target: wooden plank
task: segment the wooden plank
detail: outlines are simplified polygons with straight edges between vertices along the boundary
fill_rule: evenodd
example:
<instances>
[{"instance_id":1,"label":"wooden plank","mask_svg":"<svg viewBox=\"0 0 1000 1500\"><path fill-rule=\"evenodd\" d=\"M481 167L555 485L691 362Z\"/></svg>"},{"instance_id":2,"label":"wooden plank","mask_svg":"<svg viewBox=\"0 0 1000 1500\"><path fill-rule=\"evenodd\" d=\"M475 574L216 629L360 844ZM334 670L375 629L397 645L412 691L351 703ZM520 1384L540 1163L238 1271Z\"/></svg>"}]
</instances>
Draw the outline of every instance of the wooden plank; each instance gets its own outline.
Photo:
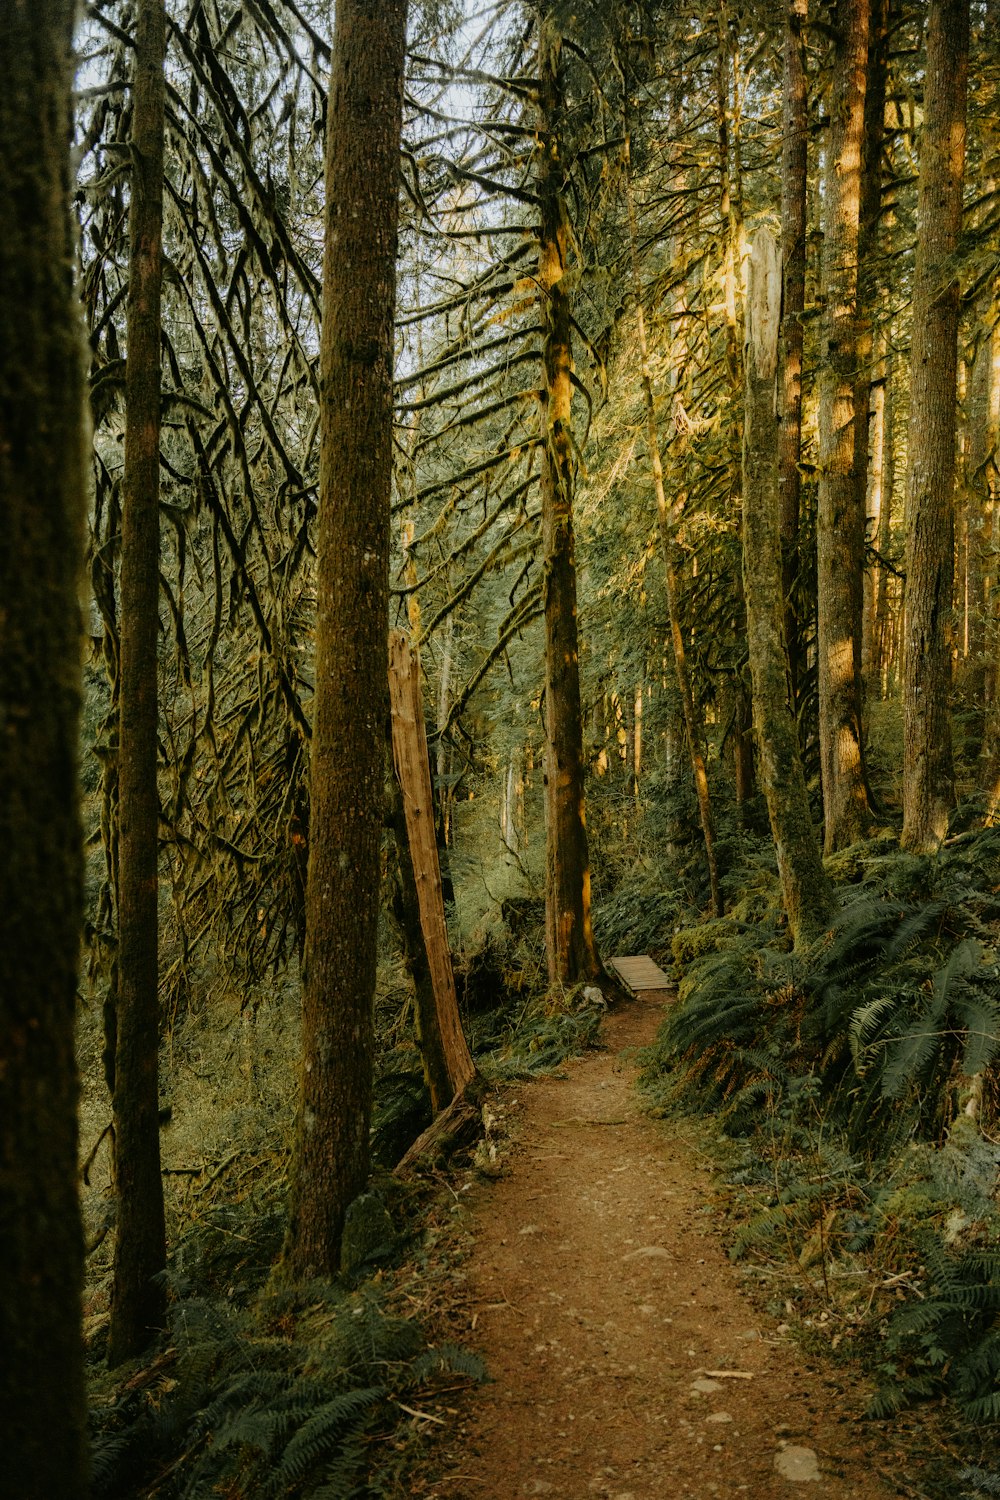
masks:
<instances>
[{"instance_id":1,"label":"wooden plank","mask_svg":"<svg viewBox=\"0 0 1000 1500\"><path fill-rule=\"evenodd\" d=\"M634 993L641 991L656 991L674 989L674 983L648 955L614 957L608 961L608 966L616 972L628 989Z\"/></svg>"}]
</instances>

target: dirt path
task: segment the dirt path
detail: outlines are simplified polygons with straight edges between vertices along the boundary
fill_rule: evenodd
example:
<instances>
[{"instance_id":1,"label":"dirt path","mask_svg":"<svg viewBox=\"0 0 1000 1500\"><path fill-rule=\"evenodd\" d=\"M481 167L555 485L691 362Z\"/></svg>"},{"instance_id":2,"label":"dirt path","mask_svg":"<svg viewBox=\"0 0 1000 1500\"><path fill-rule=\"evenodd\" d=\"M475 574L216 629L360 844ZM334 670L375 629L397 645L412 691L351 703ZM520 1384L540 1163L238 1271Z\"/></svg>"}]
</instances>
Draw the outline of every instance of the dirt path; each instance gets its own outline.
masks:
<instances>
[{"instance_id":1,"label":"dirt path","mask_svg":"<svg viewBox=\"0 0 1000 1500\"><path fill-rule=\"evenodd\" d=\"M705 1193L707 1165L679 1134L639 1114L632 1087L635 1070L626 1050L651 1042L661 1014L660 995L612 1011L605 1031L608 1050L569 1063L568 1078L543 1080L523 1090L512 1165L501 1181L472 1188L475 1247L469 1267L471 1327L465 1339L484 1355L494 1382L477 1394L442 1457L445 1474L429 1492L437 1500L513 1500L525 1496L646 1500L718 1496L765 1500L801 1493L837 1500L883 1500L897 1489L881 1481L856 1441L860 1400L805 1363L798 1348L748 1302L714 1231Z\"/></svg>"}]
</instances>

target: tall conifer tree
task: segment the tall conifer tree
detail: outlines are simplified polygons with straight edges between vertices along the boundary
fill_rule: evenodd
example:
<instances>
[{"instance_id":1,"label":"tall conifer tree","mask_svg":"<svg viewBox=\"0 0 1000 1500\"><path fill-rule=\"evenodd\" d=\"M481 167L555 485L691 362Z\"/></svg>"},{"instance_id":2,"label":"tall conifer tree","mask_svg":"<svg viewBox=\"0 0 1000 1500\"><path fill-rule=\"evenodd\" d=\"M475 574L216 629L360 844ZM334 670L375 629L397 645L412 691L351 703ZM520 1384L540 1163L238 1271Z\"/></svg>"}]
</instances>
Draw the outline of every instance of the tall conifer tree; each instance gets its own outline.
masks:
<instances>
[{"instance_id":1,"label":"tall conifer tree","mask_svg":"<svg viewBox=\"0 0 1000 1500\"><path fill-rule=\"evenodd\" d=\"M388 591L389 509L392 469L393 366L399 171L407 0L337 0L326 144L326 223L320 368L321 438L315 693L310 772L310 846L307 888L301 1091L292 1178L292 1212L286 1258L291 1273L304 1277L337 1272L345 1212L368 1180L374 1041L374 1001L384 783L384 740L388 703Z\"/></svg>"}]
</instances>

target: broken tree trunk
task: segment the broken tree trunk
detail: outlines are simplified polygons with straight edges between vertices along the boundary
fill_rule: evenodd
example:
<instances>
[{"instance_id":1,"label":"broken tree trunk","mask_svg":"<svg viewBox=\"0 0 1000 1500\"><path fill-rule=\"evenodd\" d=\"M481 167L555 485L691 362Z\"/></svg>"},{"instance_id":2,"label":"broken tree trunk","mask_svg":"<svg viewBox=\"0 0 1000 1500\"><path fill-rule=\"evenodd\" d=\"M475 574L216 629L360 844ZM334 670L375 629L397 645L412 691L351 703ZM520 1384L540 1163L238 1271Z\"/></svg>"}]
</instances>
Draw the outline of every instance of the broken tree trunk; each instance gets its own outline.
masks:
<instances>
[{"instance_id":1,"label":"broken tree trunk","mask_svg":"<svg viewBox=\"0 0 1000 1500\"><path fill-rule=\"evenodd\" d=\"M401 787L421 925L434 994L436 1022L440 1042L452 1098L460 1096L476 1072L463 1031L459 1014L446 924L440 868L435 831L434 807L423 712L419 663L405 634L397 631L390 634L389 669L393 754L396 772Z\"/></svg>"}]
</instances>

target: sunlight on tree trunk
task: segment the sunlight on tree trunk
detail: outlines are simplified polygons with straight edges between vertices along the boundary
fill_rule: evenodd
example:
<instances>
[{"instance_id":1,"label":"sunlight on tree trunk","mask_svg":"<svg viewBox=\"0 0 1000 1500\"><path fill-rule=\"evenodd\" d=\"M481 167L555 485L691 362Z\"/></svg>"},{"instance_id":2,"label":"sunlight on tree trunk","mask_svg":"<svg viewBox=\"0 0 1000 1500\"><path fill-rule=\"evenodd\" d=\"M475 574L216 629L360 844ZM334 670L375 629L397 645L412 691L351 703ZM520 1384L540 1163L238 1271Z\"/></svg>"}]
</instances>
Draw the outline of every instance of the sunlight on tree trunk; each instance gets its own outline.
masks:
<instances>
[{"instance_id":1,"label":"sunlight on tree trunk","mask_svg":"<svg viewBox=\"0 0 1000 1500\"><path fill-rule=\"evenodd\" d=\"M855 480L855 424L866 423L867 413L856 411L858 256L862 157L870 0L841 0L837 7L829 133L826 149L823 278L826 303L820 369L817 549L819 715L825 851L829 854L858 840L868 826L868 802L863 763L860 687L860 664L865 513Z\"/></svg>"}]
</instances>

